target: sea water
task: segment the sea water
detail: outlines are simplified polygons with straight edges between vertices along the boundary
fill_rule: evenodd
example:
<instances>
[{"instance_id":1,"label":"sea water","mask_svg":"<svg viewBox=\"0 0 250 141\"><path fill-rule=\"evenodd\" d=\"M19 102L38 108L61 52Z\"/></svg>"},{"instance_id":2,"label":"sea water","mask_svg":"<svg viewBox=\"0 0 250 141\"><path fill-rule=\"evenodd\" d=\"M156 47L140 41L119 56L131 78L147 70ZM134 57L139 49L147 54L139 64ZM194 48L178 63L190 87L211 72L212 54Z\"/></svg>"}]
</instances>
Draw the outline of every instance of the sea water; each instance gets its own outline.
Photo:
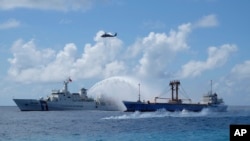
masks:
<instances>
[{"instance_id":1,"label":"sea water","mask_svg":"<svg viewBox=\"0 0 250 141\"><path fill-rule=\"evenodd\" d=\"M37 111L27 112L21 112L18 108L13 106L14 107L0 107L0 141L201 141L205 140L210 141L229 141L229 124L250 124L250 107L246 106L229 106L228 111L219 113L208 111L210 110L204 110L200 112L191 112L187 111L173 112L161 111L145 113L137 112L107 111L45 111L41 112Z\"/></svg>"}]
</instances>

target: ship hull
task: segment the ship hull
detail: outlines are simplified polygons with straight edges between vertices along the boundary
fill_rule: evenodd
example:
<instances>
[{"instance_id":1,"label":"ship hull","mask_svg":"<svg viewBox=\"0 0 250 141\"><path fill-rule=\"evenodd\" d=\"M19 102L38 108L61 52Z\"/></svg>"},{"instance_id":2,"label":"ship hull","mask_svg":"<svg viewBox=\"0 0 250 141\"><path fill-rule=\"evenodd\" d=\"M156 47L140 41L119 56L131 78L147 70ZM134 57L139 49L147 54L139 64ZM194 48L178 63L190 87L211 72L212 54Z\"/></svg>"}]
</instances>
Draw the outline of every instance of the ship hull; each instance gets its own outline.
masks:
<instances>
[{"instance_id":1,"label":"ship hull","mask_svg":"<svg viewBox=\"0 0 250 141\"><path fill-rule=\"evenodd\" d=\"M13 100L19 108L21 111L43 111L42 103L38 100L32 99L13 99Z\"/></svg>"},{"instance_id":2,"label":"ship hull","mask_svg":"<svg viewBox=\"0 0 250 141\"><path fill-rule=\"evenodd\" d=\"M103 110L110 111L117 110L114 106L110 105L106 105L104 104L100 105L93 101L76 102L70 103L72 102L51 102L42 100L30 99L13 99L13 100L22 112L23 111L51 111L70 110Z\"/></svg>"},{"instance_id":3,"label":"ship hull","mask_svg":"<svg viewBox=\"0 0 250 141\"><path fill-rule=\"evenodd\" d=\"M214 111L226 111L227 107L227 106L210 105L204 104L198 104L180 103L149 103L137 102L123 101L124 104L127 109L126 111L129 112L139 111L144 112L151 112L163 109L167 111L171 111L171 112L176 111L189 110L187 111L199 112L206 108L210 109Z\"/></svg>"}]
</instances>

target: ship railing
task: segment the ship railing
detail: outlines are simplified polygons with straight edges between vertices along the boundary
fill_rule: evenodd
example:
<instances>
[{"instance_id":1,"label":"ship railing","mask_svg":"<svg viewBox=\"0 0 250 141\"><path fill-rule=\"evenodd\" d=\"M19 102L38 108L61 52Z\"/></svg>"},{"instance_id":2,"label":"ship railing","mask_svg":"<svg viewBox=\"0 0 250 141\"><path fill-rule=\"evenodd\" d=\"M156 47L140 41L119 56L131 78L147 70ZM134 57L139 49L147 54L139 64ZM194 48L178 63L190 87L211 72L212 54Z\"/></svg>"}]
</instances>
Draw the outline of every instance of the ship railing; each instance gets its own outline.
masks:
<instances>
[{"instance_id":1,"label":"ship railing","mask_svg":"<svg viewBox=\"0 0 250 141\"><path fill-rule=\"evenodd\" d=\"M162 99L166 100L173 101L172 98L167 98L155 97L154 102L157 103L157 99ZM189 101L187 102L192 103L192 100L190 99L180 99L176 100L175 98L175 101Z\"/></svg>"},{"instance_id":2,"label":"ship railing","mask_svg":"<svg viewBox=\"0 0 250 141\"><path fill-rule=\"evenodd\" d=\"M154 101L156 104L158 99L171 100L171 98L167 98L156 97L155 96Z\"/></svg>"}]
</instances>

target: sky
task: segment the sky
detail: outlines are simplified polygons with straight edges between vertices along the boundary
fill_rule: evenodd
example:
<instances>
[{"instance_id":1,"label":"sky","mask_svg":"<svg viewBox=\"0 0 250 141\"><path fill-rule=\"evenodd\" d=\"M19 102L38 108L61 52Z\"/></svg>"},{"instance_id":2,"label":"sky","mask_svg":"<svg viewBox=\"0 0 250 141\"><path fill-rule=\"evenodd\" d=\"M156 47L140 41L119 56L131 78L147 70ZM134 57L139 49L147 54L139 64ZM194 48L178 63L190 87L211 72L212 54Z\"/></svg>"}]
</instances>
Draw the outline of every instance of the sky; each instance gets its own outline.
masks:
<instances>
[{"instance_id":1,"label":"sky","mask_svg":"<svg viewBox=\"0 0 250 141\"><path fill-rule=\"evenodd\" d=\"M184 97L188 97L198 102L203 95L211 90L211 79L212 83L212 90L217 93L219 97L223 98L225 103L229 105L250 105L250 99L250 27L250 2L246 0L237 1L227 0L151 0L144 1L124 0L47 0L40 1L28 0L0 0L0 79L0 106L15 105L12 98L38 98L49 95L52 89L61 89L64 80L70 77L74 81L68 85L71 92L76 92L82 87L89 89L89 95L95 96L101 93L109 97L121 100L137 100L138 84L140 84L141 98L153 98L160 95L167 97L171 96L163 94L169 90L169 80L180 80ZM105 32L113 34L118 33L117 37L111 38L102 38L101 35Z\"/></svg>"}]
</instances>

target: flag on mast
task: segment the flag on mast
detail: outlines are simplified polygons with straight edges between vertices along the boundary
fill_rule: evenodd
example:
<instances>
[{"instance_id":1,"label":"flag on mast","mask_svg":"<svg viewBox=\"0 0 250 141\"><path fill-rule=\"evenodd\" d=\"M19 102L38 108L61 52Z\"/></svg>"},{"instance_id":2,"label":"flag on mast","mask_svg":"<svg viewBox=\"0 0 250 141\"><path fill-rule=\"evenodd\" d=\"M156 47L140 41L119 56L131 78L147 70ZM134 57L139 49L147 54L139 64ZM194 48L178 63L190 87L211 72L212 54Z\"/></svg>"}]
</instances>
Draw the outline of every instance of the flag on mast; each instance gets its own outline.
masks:
<instances>
[{"instance_id":1,"label":"flag on mast","mask_svg":"<svg viewBox=\"0 0 250 141\"><path fill-rule=\"evenodd\" d=\"M70 77L68 81L71 82L72 82L72 79Z\"/></svg>"}]
</instances>

